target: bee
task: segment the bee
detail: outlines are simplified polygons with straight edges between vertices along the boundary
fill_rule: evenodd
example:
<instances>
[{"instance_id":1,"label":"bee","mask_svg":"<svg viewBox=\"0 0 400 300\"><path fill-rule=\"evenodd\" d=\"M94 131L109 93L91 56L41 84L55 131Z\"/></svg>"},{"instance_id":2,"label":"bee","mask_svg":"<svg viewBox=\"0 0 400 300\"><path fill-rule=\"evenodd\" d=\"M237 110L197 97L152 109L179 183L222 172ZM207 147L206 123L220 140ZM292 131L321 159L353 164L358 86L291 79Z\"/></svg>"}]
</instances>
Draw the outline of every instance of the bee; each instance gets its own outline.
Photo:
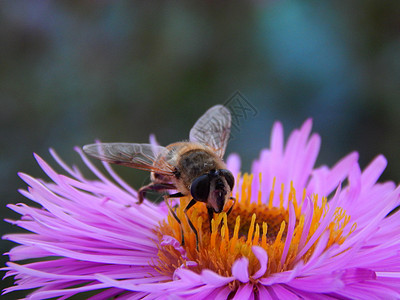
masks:
<instances>
[{"instance_id":1,"label":"bee","mask_svg":"<svg viewBox=\"0 0 400 300\"><path fill-rule=\"evenodd\" d=\"M184 212L189 225L196 236L196 244L198 249L198 238L197 231L187 215L187 211L198 202L206 203L210 225L214 213L221 213L229 200L233 200L233 203L227 212L228 215L234 206L236 199L230 196L234 185L234 177L224 164L223 157L230 134L231 120L231 115L228 109L221 105L217 105L210 108L194 125L190 131L189 141L176 142L165 147L152 144L128 143L97 143L83 146L84 153L109 163L122 165L151 172L151 183L140 188L138 192L138 204L142 203L147 192L151 190L163 193L174 190L176 193L165 195L166 202L170 211L180 225L181 222L168 203L167 198L188 196L192 198L185 208ZM182 231L182 244L184 242Z\"/></svg>"}]
</instances>

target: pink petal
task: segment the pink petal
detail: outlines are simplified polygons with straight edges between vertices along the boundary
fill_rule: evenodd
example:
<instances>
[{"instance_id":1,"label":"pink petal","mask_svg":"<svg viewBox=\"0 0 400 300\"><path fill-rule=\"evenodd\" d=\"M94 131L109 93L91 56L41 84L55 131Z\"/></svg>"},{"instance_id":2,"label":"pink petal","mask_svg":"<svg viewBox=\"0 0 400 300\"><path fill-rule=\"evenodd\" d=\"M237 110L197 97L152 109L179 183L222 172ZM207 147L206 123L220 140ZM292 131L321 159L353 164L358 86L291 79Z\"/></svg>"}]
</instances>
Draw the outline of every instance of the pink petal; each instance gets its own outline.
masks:
<instances>
[{"instance_id":1,"label":"pink petal","mask_svg":"<svg viewBox=\"0 0 400 300\"><path fill-rule=\"evenodd\" d=\"M231 282L236 278L232 277L226 277L219 275L216 273L212 271L206 269L204 270L203 270L201 274L203 282L207 284L208 285L215 287L219 287L224 286Z\"/></svg>"},{"instance_id":2,"label":"pink petal","mask_svg":"<svg viewBox=\"0 0 400 300\"><path fill-rule=\"evenodd\" d=\"M226 163L228 170L230 170L235 177L240 171L241 163L241 162L239 154L233 153L227 157Z\"/></svg>"},{"instance_id":3,"label":"pink petal","mask_svg":"<svg viewBox=\"0 0 400 300\"><path fill-rule=\"evenodd\" d=\"M232 299L233 300L235 300L254 299L253 286L252 284L244 284L246 285L241 285Z\"/></svg>"},{"instance_id":4,"label":"pink petal","mask_svg":"<svg viewBox=\"0 0 400 300\"><path fill-rule=\"evenodd\" d=\"M226 288L221 289L215 297L215 300L224 300L228 299L228 297L231 292L230 288L228 287L224 287Z\"/></svg>"},{"instance_id":5,"label":"pink petal","mask_svg":"<svg viewBox=\"0 0 400 300\"><path fill-rule=\"evenodd\" d=\"M310 140L307 145L306 149L304 150L305 154L303 160L298 160L301 164L297 169L297 173L293 180L296 184L295 188L300 189L305 186L305 185L317 159L319 153L321 141L320 137L315 134L311 136Z\"/></svg>"},{"instance_id":6,"label":"pink petal","mask_svg":"<svg viewBox=\"0 0 400 300\"><path fill-rule=\"evenodd\" d=\"M351 203L357 200L361 192L361 187L362 189L361 182L361 170L358 164L356 163L355 163L349 173L349 185L347 197L347 202Z\"/></svg>"},{"instance_id":7,"label":"pink petal","mask_svg":"<svg viewBox=\"0 0 400 300\"><path fill-rule=\"evenodd\" d=\"M324 260L325 256L327 256L327 253L324 253L324 251L328 242L329 238L329 232L326 231L321 235L312 255L307 262L304 267L302 271L305 272L309 271L317 267L319 262ZM302 256L297 256L300 257Z\"/></svg>"},{"instance_id":8,"label":"pink petal","mask_svg":"<svg viewBox=\"0 0 400 300\"><path fill-rule=\"evenodd\" d=\"M278 284L281 284L289 282L298 276L302 274L304 268L304 264L301 260L300 262L296 264L293 270L286 271L272 274L268 277L259 279L259 283L265 286L274 286Z\"/></svg>"},{"instance_id":9,"label":"pink petal","mask_svg":"<svg viewBox=\"0 0 400 300\"><path fill-rule=\"evenodd\" d=\"M338 202L341 189L339 186L333 198L330 202L330 206L329 210L326 215L320 223L320 224L317 230L316 230L303 249L298 252L296 259L297 259L303 256L308 250L315 242L325 230L328 224L330 223L333 216L334 215L337 203Z\"/></svg>"},{"instance_id":10,"label":"pink petal","mask_svg":"<svg viewBox=\"0 0 400 300\"><path fill-rule=\"evenodd\" d=\"M243 283L247 283L249 281L248 266L249 262L247 258L245 257L241 258L240 258L235 261L232 267L232 276Z\"/></svg>"},{"instance_id":11,"label":"pink petal","mask_svg":"<svg viewBox=\"0 0 400 300\"><path fill-rule=\"evenodd\" d=\"M252 278L257 279L265 274L266 270L267 270L268 256L267 252L261 247L257 246L253 246L252 249L253 252L259 261L260 265L260 269L252 276Z\"/></svg>"},{"instance_id":12,"label":"pink petal","mask_svg":"<svg viewBox=\"0 0 400 300\"><path fill-rule=\"evenodd\" d=\"M305 216L304 226L300 240L298 250L302 250L307 240L308 236L308 235L312 221L314 208L312 203L309 197L306 197L304 203L303 209Z\"/></svg>"},{"instance_id":13,"label":"pink petal","mask_svg":"<svg viewBox=\"0 0 400 300\"><path fill-rule=\"evenodd\" d=\"M259 295L258 299L267 300L274 300L274 299L270 293L269 293L267 288L262 285L258 284L260 285L257 285L258 291L258 295Z\"/></svg>"},{"instance_id":14,"label":"pink petal","mask_svg":"<svg viewBox=\"0 0 400 300\"><path fill-rule=\"evenodd\" d=\"M272 151L274 160L278 160L282 157L283 153L284 142L283 131L283 127L281 123L279 122L275 122L273 126L270 143L270 147Z\"/></svg>"},{"instance_id":15,"label":"pink petal","mask_svg":"<svg viewBox=\"0 0 400 300\"><path fill-rule=\"evenodd\" d=\"M351 269L346 269L341 276L341 279L346 285L354 283L361 282L367 280L375 280L377 276L375 272L371 270L367 269L358 268L355 268Z\"/></svg>"},{"instance_id":16,"label":"pink petal","mask_svg":"<svg viewBox=\"0 0 400 300\"><path fill-rule=\"evenodd\" d=\"M149 139L150 144L157 146L158 146L160 145L157 140L155 134L150 134Z\"/></svg>"},{"instance_id":17,"label":"pink petal","mask_svg":"<svg viewBox=\"0 0 400 300\"><path fill-rule=\"evenodd\" d=\"M371 281L367 281L364 283L360 283L346 286L345 288L336 292L338 295L352 299L374 300L379 299L400 299L400 292L384 286L382 284Z\"/></svg>"},{"instance_id":18,"label":"pink petal","mask_svg":"<svg viewBox=\"0 0 400 300\"><path fill-rule=\"evenodd\" d=\"M297 278L287 283L287 285L291 287L299 290L304 291L315 293L325 293L334 292L344 287L344 283L340 280L339 276L331 274L326 275L322 274L317 274L319 275Z\"/></svg>"},{"instance_id":19,"label":"pink petal","mask_svg":"<svg viewBox=\"0 0 400 300\"><path fill-rule=\"evenodd\" d=\"M268 290L270 293L272 297L272 299L302 299L299 297L291 291L284 287L284 286L277 284L274 285L268 288Z\"/></svg>"},{"instance_id":20,"label":"pink petal","mask_svg":"<svg viewBox=\"0 0 400 300\"><path fill-rule=\"evenodd\" d=\"M181 254L182 258L187 259L186 252L186 251L182 246L178 240L177 240L173 237L166 235L164 235L160 244L163 246L170 245Z\"/></svg>"},{"instance_id":21,"label":"pink petal","mask_svg":"<svg viewBox=\"0 0 400 300\"><path fill-rule=\"evenodd\" d=\"M282 254L281 261L281 265L285 265L284 264L286 260L287 253L288 253L291 242L292 239L295 226L296 219L296 215L294 209L293 203L291 202L289 202L289 221L287 235L284 247Z\"/></svg>"},{"instance_id":22,"label":"pink petal","mask_svg":"<svg viewBox=\"0 0 400 300\"><path fill-rule=\"evenodd\" d=\"M202 276L190 270L183 268L179 268L175 270L173 279L176 280L181 279L194 285L198 285L203 283L203 281Z\"/></svg>"},{"instance_id":23,"label":"pink petal","mask_svg":"<svg viewBox=\"0 0 400 300\"><path fill-rule=\"evenodd\" d=\"M70 294L71 296L77 293L79 293L107 288L109 287L108 285L101 283L99 284L95 284L83 286L82 287L70 288L67 290L63 289L59 289L59 290L54 289L47 291L37 291L29 296L29 299L34 300L40 300L57 297Z\"/></svg>"},{"instance_id":24,"label":"pink petal","mask_svg":"<svg viewBox=\"0 0 400 300\"><path fill-rule=\"evenodd\" d=\"M334 165L330 172L326 181L328 185L326 190L325 193L327 195L333 191L338 186L340 182L344 181L349 172L352 168L355 163L357 163L359 156L357 152L352 152L343 158L338 162Z\"/></svg>"},{"instance_id":25,"label":"pink petal","mask_svg":"<svg viewBox=\"0 0 400 300\"><path fill-rule=\"evenodd\" d=\"M378 179L383 172L387 165L387 161L383 155L378 155L365 169L362 174L362 185L365 190L374 184L375 184Z\"/></svg>"}]
</instances>

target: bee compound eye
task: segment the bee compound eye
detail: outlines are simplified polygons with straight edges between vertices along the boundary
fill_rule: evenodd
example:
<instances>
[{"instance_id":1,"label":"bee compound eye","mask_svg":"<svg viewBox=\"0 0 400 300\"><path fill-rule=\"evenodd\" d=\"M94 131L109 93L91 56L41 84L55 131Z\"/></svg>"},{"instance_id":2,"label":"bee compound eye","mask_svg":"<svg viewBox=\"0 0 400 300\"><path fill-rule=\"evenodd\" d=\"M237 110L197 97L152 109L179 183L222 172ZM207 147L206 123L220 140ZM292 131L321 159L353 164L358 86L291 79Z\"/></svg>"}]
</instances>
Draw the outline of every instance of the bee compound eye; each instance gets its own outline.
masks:
<instances>
[{"instance_id":1,"label":"bee compound eye","mask_svg":"<svg viewBox=\"0 0 400 300\"><path fill-rule=\"evenodd\" d=\"M220 171L221 175L225 178L231 190L233 189L234 183L234 178L232 174L229 170L223 169L221 170Z\"/></svg>"},{"instance_id":2,"label":"bee compound eye","mask_svg":"<svg viewBox=\"0 0 400 300\"><path fill-rule=\"evenodd\" d=\"M208 175L206 174L205 174L198 177L192 182L190 191L193 198L198 201L206 202L209 194L210 188L210 180Z\"/></svg>"}]
</instances>

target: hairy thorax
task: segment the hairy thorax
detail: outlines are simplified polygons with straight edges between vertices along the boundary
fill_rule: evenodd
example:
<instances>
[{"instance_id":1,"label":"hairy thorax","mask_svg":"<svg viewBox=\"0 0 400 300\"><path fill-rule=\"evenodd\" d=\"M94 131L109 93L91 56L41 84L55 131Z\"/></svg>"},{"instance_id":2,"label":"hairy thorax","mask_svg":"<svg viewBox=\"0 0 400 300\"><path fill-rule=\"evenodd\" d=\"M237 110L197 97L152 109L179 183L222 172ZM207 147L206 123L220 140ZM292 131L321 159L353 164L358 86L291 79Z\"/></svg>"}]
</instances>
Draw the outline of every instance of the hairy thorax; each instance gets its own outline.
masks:
<instances>
[{"instance_id":1,"label":"hairy thorax","mask_svg":"<svg viewBox=\"0 0 400 300\"><path fill-rule=\"evenodd\" d=\"M190 186L194 179L213 170L222 169L226 167L221 158L218 157L210 148L200 145L192 143L180 143L173 156L175 161L174 165L176 166L175 175L175 185L180 192L184 194L189 194Z\"/></svg>"}]
</instances>

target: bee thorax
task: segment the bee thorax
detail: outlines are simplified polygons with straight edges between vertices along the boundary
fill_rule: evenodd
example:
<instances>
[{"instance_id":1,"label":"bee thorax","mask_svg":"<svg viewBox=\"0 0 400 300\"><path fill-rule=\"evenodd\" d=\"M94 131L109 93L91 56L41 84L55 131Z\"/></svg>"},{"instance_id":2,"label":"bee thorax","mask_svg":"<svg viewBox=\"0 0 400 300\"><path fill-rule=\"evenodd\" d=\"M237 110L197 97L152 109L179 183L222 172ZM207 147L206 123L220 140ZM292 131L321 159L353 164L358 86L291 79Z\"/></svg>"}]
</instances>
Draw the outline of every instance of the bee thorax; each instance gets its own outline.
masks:
<instances>
[{"instance_id":1,"label":"bee thorax","mask_svg":"<svg viewBox=\"0 0 400 300\"><path fill-rule=\"evenodd\" d=\"M188 187L192 184L193 180L197 178L202 175L207 173L214 169L219 169L225 166L221 159L217 158L214 154L204 150L205 149L194 149L181 154L180 158L177 164L177 169L180 173L180 179Z\"/></svg>"}]
</instances>

